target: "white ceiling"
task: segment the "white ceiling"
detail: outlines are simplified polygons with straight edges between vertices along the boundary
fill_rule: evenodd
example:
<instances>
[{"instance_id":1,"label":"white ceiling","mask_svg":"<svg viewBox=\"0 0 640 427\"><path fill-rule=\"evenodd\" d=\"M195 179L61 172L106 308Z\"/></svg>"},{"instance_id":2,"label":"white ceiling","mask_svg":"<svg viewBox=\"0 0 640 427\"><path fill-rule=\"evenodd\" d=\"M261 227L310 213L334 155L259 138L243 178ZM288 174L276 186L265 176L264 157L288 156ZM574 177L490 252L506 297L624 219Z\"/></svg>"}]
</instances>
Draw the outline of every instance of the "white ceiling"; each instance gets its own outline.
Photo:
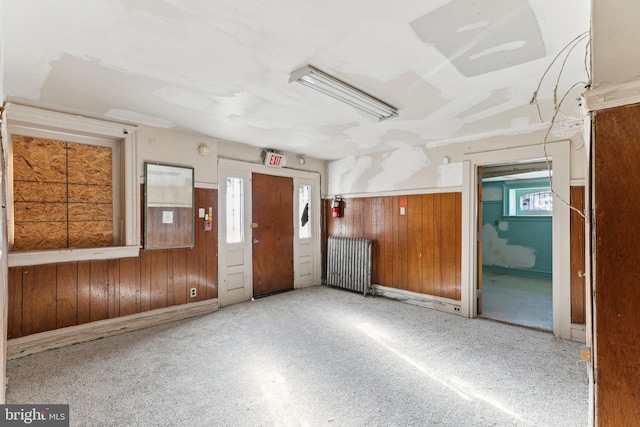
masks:
<instances>
[{"instance_id":1,"label":"white ceiling","mask_svg":"<svg viewBox=\"0 0 640 427\"><path fill-rule=\"evenodd\" d=\"M116 119L205 134L226 140L303 154L325 160L416 145L431 147L453 142L475 140L487 135L527 133L541 128L536 106L528 104L547 66L567 44L589 29L589 0L403 0L398 2L374 0L95 0L2 0L2 34L4 41L4 89L10 99L35 101ZM289 82L290 72L309 63L399 108L400 116L381 122L299 84ZM564 54L548 74L539 93L544 122L551 118L553 89L560 74L558 95L562 96L575 83L587 80L585 69L585 37L571 53L560 75ZM579 85L563 105L562 119L570 125L579 114L577 97L585 88Z\"/></svg>"}]
</instances>

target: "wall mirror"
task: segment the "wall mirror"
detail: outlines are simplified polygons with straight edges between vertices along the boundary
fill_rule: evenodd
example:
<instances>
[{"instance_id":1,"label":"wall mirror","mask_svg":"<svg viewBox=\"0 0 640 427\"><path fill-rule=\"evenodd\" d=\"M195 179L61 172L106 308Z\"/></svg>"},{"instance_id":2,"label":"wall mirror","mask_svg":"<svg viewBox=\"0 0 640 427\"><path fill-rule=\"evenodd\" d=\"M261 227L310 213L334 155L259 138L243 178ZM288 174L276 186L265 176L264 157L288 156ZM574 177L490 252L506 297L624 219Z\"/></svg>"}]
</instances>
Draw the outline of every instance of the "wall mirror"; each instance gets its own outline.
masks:
<instances>
[{"instance_id":1,"label":"wall mirror","mask_svg":"<svg viewBox=\"0 0 640 427\"><path fill-rule=\"evenodd\" d=\"M144 250L193 247L194 243L194 168L168 165L153 163L145 163L144 222Z\"/></svg>"}]
</instances>

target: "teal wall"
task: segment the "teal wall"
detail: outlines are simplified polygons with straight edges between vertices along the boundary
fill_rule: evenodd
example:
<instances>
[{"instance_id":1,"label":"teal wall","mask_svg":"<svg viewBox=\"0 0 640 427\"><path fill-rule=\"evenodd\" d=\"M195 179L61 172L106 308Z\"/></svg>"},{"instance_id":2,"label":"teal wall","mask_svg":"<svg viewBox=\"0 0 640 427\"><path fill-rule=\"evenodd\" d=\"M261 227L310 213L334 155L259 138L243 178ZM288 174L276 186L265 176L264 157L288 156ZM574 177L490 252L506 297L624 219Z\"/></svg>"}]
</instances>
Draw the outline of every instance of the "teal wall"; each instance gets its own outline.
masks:
<instances>
[{"instance_id":1,"label":"teal wall","mask_svg":"<svg viewBox=\"0 0 640 427\"><path fill-rule=\"evenodd\" d=\"M503 217L503 203L502 199L503 185L502 181L483 183L483 269L488 271L548 278L552 278L552 220L551 216L537 217ZM512 259L521 253L525 253L532 266L517 265ZM492 227L497 233L500 244L495 244L495 233L486 227ZM486 248L495 251L485 257ZM484 263L493 259L498 261L492 264ZM506 238L506 245L502 240Z\"/></svg>"}]
</instances>

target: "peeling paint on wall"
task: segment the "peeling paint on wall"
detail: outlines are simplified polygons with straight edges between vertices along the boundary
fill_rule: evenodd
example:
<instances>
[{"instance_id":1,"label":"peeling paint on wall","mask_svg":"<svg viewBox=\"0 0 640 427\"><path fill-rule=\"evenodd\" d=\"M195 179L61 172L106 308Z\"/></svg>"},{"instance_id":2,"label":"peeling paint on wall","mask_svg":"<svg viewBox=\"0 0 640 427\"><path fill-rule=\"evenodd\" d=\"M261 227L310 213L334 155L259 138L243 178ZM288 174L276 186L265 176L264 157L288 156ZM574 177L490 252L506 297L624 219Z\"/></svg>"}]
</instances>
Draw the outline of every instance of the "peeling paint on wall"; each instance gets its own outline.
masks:
<instances>
[{"instance_id":1,"label":"peeling paint on wall","mask_svg":"<svg viewBox=\"0 0 640 427\"><path fill-rule=\"evenodd\" d=\"M484 265L497 266L507 268L533 268L536 260L535 249L517 245L509 245L507 239L499 238L497 231L491 224L484 224L482 234L482 261Z\"/></svg>"},{"instance_id":2,"label":"peeling paint on wall","mask_svg":"<svg viewBox=\"0 0 640 427\"><path fill-rule=\"evenodd\" d=\"M378 172L376 176L370 179L368 182L367 192L387 191L396 189L397 184L404 182L423 168L429 167L430 163L422 148L417 147L406 149L401 149L393 151L384 156L380 164L382 170Z\"/></svg>"},{"instance_id":3,"label":"peeling paint on wall","mask_svg":"<svg viewBox=\"0 0 640 427\"><path fill-rule=\"evenodd\" d=\"M328 193L333 195L338 194L348 194L353 192L358 181L365 171L369 169L373 162L370 156L360 156L358 157L352 156L341 160L330 163L328 168L329 182Z\"/></svg>"},{"instance_id":4,"label":"peeling paint on wall","mask_svg":"<svg viewBox=\"0 0 640 427\"><path fill-rule=\"evenodd\" d=\"M438 166L438 181L437 183L438 187L453 187L462 186L462 163L460 162Z\"/></svg>"}]
</instances>

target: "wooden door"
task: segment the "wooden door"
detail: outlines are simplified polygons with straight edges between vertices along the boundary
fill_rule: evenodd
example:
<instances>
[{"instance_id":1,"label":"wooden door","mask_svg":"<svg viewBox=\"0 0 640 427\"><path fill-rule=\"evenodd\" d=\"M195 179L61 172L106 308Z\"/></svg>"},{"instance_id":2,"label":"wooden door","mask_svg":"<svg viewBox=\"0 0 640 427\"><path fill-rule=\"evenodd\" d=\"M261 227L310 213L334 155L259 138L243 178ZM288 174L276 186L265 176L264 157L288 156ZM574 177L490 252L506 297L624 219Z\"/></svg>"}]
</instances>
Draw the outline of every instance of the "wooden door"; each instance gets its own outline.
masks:
<instances>
[{"instance_id":1,"label":"wooden door","mask_svg":"<svg viewBox=\"0 0 640 427\"><path fill-rule=\"evenodd\" d=\"M477 173L478 184L477 185L477 213L478 211L477 228L478 235L477 244L477 296L478 294L477 303L477 315L482 315L482 276L483 272L482 265L482 230L483 226L482 221L483 212L482 205L482 167L479 166Z\"/></svg>"},{"instance_id":2,"label":"wooden door","mask_svg":"<svg viewBox=\"0 0 640 427\"><path fill-rule=\"evenodd\" d=\"M253 271L253 297L293 289L294 278L293 261L293 236L294 232L293 215L293 178L282 177L253 173L252 178L252 213Z\"/></svg>"}]
</instances>

